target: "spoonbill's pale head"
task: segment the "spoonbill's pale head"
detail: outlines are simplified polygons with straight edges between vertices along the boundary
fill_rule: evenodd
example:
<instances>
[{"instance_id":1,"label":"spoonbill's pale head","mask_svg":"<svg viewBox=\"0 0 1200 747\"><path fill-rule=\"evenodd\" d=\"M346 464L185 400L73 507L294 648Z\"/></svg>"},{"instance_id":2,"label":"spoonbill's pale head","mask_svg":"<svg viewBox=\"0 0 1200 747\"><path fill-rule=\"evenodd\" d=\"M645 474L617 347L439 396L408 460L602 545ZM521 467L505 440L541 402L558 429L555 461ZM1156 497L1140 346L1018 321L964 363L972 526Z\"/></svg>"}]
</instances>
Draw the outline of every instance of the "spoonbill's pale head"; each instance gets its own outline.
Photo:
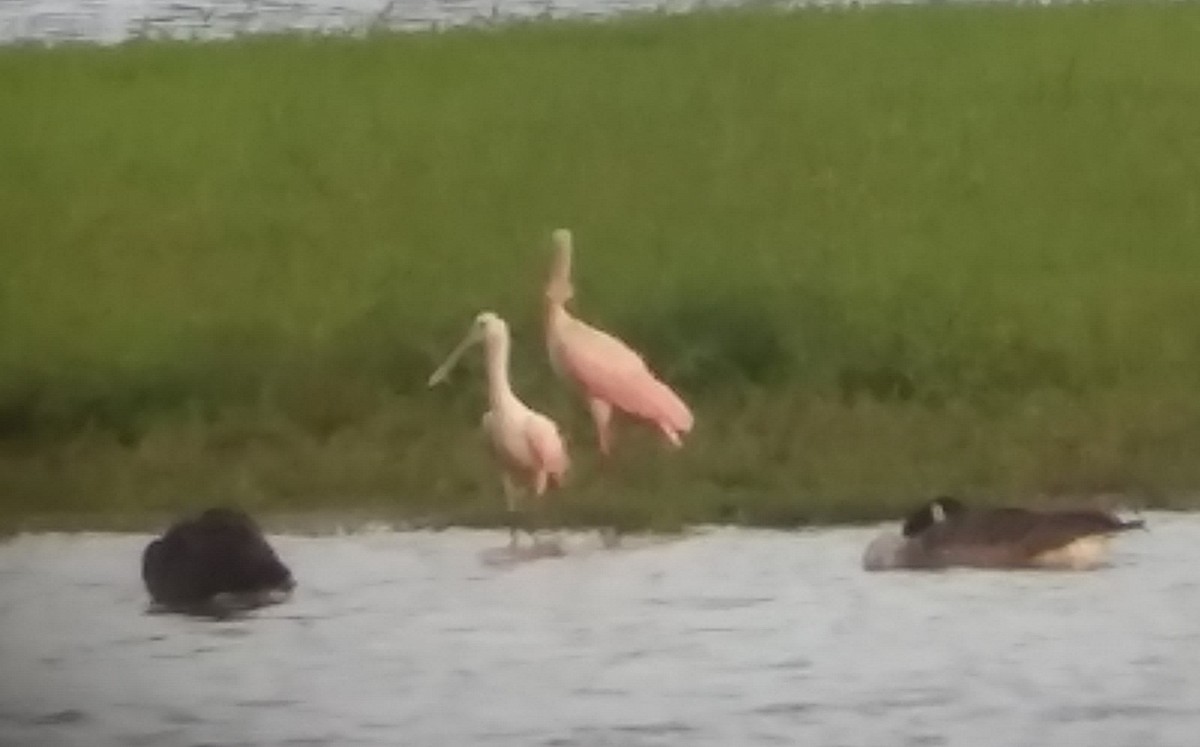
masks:
<instances>
[{"instance_id":1,"label":"spoonbill's pale head","mask_svg":"<svg viewBox=\"0 0 1200 747\"><path fill-rule=\"evenodd\" d=\"M489 311L485 311L478 314L474 319L465 336L439 367L433 372L428 381L428 386L432 387L444 381L459 360L472 345L479 342L484 342L489 348L498 342L507 340L509 333L507 323L496 313Z\"/></svg>"},{"instance_id":2,"label":"spoonbill's pale head","mask_svg":"<svg viewBox=\"0 0 1200 747\"><path fill-rule=\"evenodd\" d=\"M574 290L571 281L572 235L569 229L561 228L552 232L552 240L554 256L549 280L546 289L546 297L551 303L564 304L573 298Z\"/></svg>"}]
</instances>

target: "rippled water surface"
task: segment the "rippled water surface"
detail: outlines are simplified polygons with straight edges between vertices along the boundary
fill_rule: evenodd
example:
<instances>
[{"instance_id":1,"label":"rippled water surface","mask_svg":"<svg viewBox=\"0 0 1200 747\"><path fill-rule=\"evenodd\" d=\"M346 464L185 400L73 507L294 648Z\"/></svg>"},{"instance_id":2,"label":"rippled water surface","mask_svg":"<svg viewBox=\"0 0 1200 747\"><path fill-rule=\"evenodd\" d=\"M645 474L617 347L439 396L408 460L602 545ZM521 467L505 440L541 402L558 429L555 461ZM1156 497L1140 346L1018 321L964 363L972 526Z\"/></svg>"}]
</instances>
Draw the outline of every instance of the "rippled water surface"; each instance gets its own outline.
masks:
<instances>
[{"instance_id":1,"label":"rippled water surface","mask_svg":"<svg viewBox=\"0 0 1200 747\"><path fill-rule=\"evenodd\" d=\"M630 11L659 9L682 10L698 4L699 0L0 0L0 41L28 40L117 42L133 36L157 36L219 38L241 33L294 31L337 32L361 30L370 27L415 30L485 22L546 17L595 17ZM718 0L715 5L732 1Z\"/></svg>"},{"instance_id":2,"label":"rippled water surface","mask_svg":"<svg viewBox=\"0 0 1200 747\"><path fill-rule=\"evenodd\" d=\"M274 538L301 585L291 603L223 623L147 614L137 566L146 535L32 535L0 544L0 744L7 745L467 745L1108 745L1193 747L1200 730L1200 517L1151 514L1151 531L1131 533L1115 543L1112 567L1091 573L961 571L869 574L860 570L860 554L875 529L833 529L790 533L724 529L664 541L635 540L609 551L588 534L567 537L567 556L498 566L491 554L507 540L502 532L459 531Z\"/></svg>"},{"instance_id":3,"label":"rippled water surface","mask_svg":"<svg viewBox=\"0 0 1200 747\"><path fill-rule=\"evenodd\" d=\"M360 31L369 28L413 30L538 18L599 17L634 11L684 11L701 5L709 7L738 4L746 0L0 0L0 43L18 41L91 41L111 43L137 36L221 38L244 33L295 31L324 32ZM797 4L827 6L860 5L911 0L790 0Z\"/></svg>"}]
</instances>

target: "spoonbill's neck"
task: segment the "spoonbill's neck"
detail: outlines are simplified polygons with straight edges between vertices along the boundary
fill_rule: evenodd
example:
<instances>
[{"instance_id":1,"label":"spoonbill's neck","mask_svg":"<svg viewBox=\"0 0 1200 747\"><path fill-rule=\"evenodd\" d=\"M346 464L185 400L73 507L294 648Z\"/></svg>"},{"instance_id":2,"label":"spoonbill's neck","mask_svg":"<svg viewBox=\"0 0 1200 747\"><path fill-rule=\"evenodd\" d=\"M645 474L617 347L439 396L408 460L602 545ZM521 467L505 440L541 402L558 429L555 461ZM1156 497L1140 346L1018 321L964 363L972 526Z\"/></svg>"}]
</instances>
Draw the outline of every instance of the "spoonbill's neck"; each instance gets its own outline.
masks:
<instances>
[{"instance_id":1,"label":"spoonbill's neck","mask_svg":"<svg viewBox=\"0 0 1200 747\"><path fill-rule=\"evenodd\" d=\"M494 408L515 397L511 387L509 376L509 362L510 340L507 331L496 331L489 333L485 341L489 403Z\"/></svg>"},{"instance_id":2,"label":"spoonbill's neck","mask_svg":"<svg viewBox=\"0 0 1200 747\"><path fill-rule=\"evenodd\" d=\"M552 327L572 318L570 313L566 306L565 302L556 300L547 299L546 304L546 319L548 327Z\"/></svg>"}]
</instances>

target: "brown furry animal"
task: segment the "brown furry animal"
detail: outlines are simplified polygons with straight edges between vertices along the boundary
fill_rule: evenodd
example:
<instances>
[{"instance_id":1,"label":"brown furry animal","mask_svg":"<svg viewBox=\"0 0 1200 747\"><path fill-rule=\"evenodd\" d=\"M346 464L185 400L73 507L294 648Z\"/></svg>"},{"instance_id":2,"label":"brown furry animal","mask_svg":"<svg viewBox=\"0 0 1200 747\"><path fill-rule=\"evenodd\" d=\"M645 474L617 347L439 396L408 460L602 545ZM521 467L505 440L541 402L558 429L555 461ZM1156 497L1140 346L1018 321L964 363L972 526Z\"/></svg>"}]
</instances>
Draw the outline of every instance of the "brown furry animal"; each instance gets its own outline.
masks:
<instances>
[{"instance_id":1,"label":"brown furry animal","mask_svg":"<svg viewBox=\"0 0 1200 747\"><path fill-rule=\"evenodd\" d=\"M256 523L243 511L227 508L211 508L196 517L185 519L171 526L162 536L149 543L142 555L142 577L156 609L201 615L224 616L239 610L249 609L283 601L289 597L295 585L290 569L280 560Z\"/></svg>"}]
</instances>

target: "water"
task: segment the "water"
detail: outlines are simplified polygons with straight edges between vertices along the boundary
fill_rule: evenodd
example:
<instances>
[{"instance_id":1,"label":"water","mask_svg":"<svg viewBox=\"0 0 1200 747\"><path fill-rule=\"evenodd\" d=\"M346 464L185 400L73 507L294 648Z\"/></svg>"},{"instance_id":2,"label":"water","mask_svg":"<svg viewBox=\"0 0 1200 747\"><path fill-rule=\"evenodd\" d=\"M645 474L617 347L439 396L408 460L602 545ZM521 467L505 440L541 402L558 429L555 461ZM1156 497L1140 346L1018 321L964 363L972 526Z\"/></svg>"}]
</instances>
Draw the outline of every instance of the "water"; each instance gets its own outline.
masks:
<instances>
[{"instance_id":1,"label":"water","mask_svg":"<svg viewBox=\"0 0 1200 747\"><path fill-rule=\"evenodd\" d=\"M359 31L371 27L411 30L452 27L466 24L539 18L596 17L637 10L682 10L698 5L700 0L0 0L0 42L29 41L54 42L71 41L118 42L134 37L175 37L226 38L237 34L288 31L333 32Z\"/></svg>"},{"instance_id":2,"label":"water","mask_svg":"<svg viewBox=\"0 0 1200 747\"><path fill-rule=\"evenodd\" d=\"M723 529L683 538L604 550L592 535L571 535L566 557L495 566L488 555L507 541L504 533L462 530L274 539L301 584L293 601L240 620L213 622L146 613L137 563L146 535L33 535L0 546L0 745L621 745L1066 745L1193 746L1200 729L1200 592L1197 569L1200 516L1150 515L1152 530L1132 533L1114 543L1113 567L1090 573L960 571L868 574L859 569L860 553L875 529L831 529L791 533Z\"/></svg>"},{"instance_id":3,"label":"water","mask_svg":"<svg viewBox=\"0 0 1200 747\"><path fill-rule=\"evenodd\" d=\"M319 32L357 32L370 28L417 30L539 18L597 18L638 11L682 12L699 6L735 5L744 0L0 0L0 43L80 41L114 43L136 37L227 38L238 34L292 31ZM791 4L840 6L909 1L905 0L782 0Z\"/></svg>"}]
</instances>

